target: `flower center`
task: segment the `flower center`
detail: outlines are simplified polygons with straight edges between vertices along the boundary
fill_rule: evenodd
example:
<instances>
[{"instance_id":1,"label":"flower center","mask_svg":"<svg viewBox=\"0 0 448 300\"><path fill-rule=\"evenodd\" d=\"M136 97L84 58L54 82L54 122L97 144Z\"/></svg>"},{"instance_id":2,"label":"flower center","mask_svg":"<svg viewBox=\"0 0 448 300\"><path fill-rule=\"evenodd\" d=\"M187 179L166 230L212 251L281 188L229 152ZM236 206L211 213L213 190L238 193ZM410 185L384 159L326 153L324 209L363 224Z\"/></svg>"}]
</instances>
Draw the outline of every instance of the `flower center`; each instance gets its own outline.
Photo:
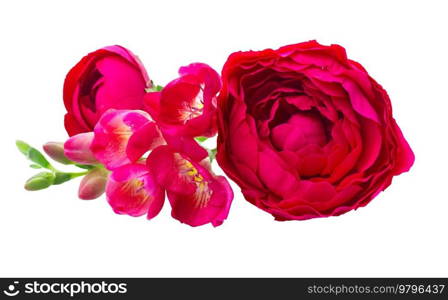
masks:
<instances>
[{"instance_id":1,"label":"flower center","mask_svg":"<svg viewBox=\"0 0 448 300\"><path fill-rule=\"evenodd\" d=\"M191 183L195 184L196 188L194 195L194 201L195 207L200 208L205 207L208 203L210 199L213 192L209 187L207 182L192 163L180 157L178 161L179 163L179 168L181 176Z\"/></svg>"},{"instance_id":2,"label":"flower center","mask_svg":"<svg viewBox=\"0 0 448 300\"><path fill-rule=\"evenodd\" d=\"M93 112L96 112L97 109L96 104L96 95L100 86L104 83L100 80L103 76L97 68L95 67L81 83L79 87L79 94L80 100L82 104Z\"/></svg>"},{"instance_id":3,"label":"flower center","mask_svg":"<svg viewBox=\"0 0 448 300\"><path fill-rule=\"evenodd\" d=\"M185 102L182 104L182 108L180 109L181 121L186 122L197 117L201 116L203 113L204 104L203 95L204 84L202 84L199 90L197 95L189 102Z\"/></svg>"},{"instance_id":4,"label":"flower center","mask_svg":"<svg viewBox=\"0 0 448 300\"><path fill-rule=\"evenodd\" d=\"M137 202L138 200L138 203L142 203L148 200L150 197L144 186L144 181L138 178L132 178L123 185L122 189L131 195L130 196L130 197L136 199Z\"/></svg>"},{"instance_id":5,"label":"flower center","mask_svg":"<svg viewBox=\"0 0 448 300\"><path fill-rule=\"evenodd\" d=\"M325 126L321 116L319 114L312 112L297 112L291 116L287 122L278 125L273 128L271 132L271 141L275 147L281 150L297 151L306 145L315 144L319 146L324 146L327 142L327 138Z\"/></svg>"}]
</instances>

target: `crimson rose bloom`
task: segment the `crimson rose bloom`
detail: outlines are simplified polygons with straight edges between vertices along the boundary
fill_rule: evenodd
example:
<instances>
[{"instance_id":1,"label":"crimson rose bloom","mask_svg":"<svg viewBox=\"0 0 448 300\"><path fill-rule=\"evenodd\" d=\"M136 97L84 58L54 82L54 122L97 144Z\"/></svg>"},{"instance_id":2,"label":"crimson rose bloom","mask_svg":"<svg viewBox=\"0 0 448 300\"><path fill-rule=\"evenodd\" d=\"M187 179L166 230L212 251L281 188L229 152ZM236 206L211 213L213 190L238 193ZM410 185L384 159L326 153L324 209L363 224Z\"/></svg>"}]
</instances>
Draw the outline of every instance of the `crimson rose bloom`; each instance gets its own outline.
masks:
<instances>
[{"instance_id":1,"label":"crimson rose bloom","mask_svg":"<svg viewBox=\"0 0 448 300\"><path fill-rule=\"evenodd\" d=\"M91 53L84 57L70 70L65 79L63 96L65 106L67 110L64 121L66 130L70 136L80 133L92 131L95 125L103 113L111 108L118 109L143 109L143 98L145 94L145 89L150 82L147 73L140 61L132 52L121 46L109 46Z\"/></svg>"},{"instance_id":2,"label":"crimson rose bloom","mask_svg":"<svg viewBox=\"0 0 448 300\"><path fill-rule=\"evenodd\" d=\"M232 54L224 66L222 73L223 87L218 99L219 127L217 160L224 171L240 186L245 197L249 202L270 213L278 220L298 220L339 215L365 205L390 184L393 176L409 170L414 160L413 153L392 116L391 103L386 91L372 78L360 64L347 58L344 48L338 45L324 46L311 41L271 50L242 52Z\"/></svg>"}]
</instances>

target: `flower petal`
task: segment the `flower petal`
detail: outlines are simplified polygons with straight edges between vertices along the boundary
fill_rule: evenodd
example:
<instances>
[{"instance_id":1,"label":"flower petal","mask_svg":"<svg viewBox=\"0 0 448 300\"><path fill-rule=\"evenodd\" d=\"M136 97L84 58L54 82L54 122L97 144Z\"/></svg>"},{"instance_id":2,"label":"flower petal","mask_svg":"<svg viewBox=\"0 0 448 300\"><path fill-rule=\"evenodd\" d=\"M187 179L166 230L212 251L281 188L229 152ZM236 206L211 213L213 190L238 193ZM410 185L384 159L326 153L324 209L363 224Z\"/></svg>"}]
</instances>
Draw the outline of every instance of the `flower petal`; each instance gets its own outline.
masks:
<instances>
[{"instance_id":1,"label":"flower petal","mask_svg":"<svg viewBox=\"0 0 448 300\"><path fill-rule=\"evenodd\" d=\"M95 135L92 144L91 148L96 158L110 170L137 161L147 151L161 143L161 138L155 125L152 121L147 112L136 110L117 110L111 109L103 115L95 127L94 131ZM133 137L134 133L137 136Z\"/></svg>"},{"instance_id":2,"label":"flower petal","mask_svg":"<svg viewBox=\"0 0 448 300\"><path fill-rule=\"evenodd\" d=\"M180 68L179 73L181 76L167 84L160 93L159 100L157 95L146 96L145 103L146 108L151 114L157 116L157 121L160 122L162 127L168 127L177 126L177 129L182 135L191 137L202 136L212 136L216 134L216 95L219 91L221 86L220 78L216 71L215 71L206 64L196 63ZM157 113L153 112L158 109Z\"/></svg>"},{"instance_id":3,"label":"flower petal","mask_svg":"<svg viewBox=\"0 0 448 300\"><path fill-rule=\"evenodd\" d=\"M92 131L95 125L103 113L111 108L120 109L142 109L145 89L150 82L145 69L140 61L131 51L123 47L115 45L106 47L90 53L83 58L69 71L64 82L63 98L67 113L64 119L65 126L70 136L80 133Z\"/></svg>"},{"instance_id":4,"label":"flower petal","mask_svg":"<svg viewBox=\"0 0 448 300\"><path fill-rule=\"evenodd\" d=\"M148 122L140 128L136 130L128 140L128 144L126 149L126 153L129 159L134 162L138 160L148 151L155 148L160 145L164 144L164 140L157 126L154 122Z\"/></svg>"},{"instance_id":5,"label":"flower petal","mask_svg":"<svg viewBox=\"0 0 448 300\"><path fill-rule=\"evenodd\" d=\"M152 151L147 161L148 166L156 176L157 180L167 191L167 195L172 207L172 216L176 219L191 226L198 226L210 223L214 226L219 226L227 217L233 197L233 193L226 179L220 176L216 176L204 166L174 151L168 146L160 146Z\"/></svg>"},{"instance_id":6,"label":"flower petal","mask_svg":"<svg viewBox=\"0 0 448 300\"><path fill-rule=\"evenodd\" d=\"M106 190L107 199L114 211L118 214L126 214L132 216L140 216L146 214L149 220L158 214L162 208L164 201L164 190L156 183L152 174L146 166L139 164L129 164L116 169L112 172L107 183Z\"/></svg>"}]
</instances>

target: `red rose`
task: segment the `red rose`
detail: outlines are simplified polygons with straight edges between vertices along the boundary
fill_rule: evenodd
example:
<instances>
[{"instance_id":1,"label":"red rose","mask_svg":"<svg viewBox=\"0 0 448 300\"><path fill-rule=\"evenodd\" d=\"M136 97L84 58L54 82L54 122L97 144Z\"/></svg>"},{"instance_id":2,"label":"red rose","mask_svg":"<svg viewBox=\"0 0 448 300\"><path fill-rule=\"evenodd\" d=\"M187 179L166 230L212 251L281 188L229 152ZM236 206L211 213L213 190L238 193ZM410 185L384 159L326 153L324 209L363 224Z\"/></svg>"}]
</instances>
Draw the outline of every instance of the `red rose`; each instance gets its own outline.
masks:
<instances>
[{"instance_id":1,"label":"red rose","mask_svg":"<svg viewBox=\"0 0 448 300\"><path fill-rule=\"evenodd\" d=\"M347 58L344 48L338 45L324 46L311 41L271 50L242 52L232 54L224 66L222 73L223 88L218 99L219 127L217 160L224 171L240 186L245 197L249 202L270 213L278 220L305 219L338 215L365 205L390 184L393 176L409 170L414 160L413 153L392 116L391 103L386 91L372 78L360 64Z\"/></svg>"},{"instance_id":2,"label":"red rose","mask_svg":"<svg viewBox=\"0 0 448 300\"><path fill-rule=\"evenodd\" d=\"M64 121L66 130L70 136L84 132L92 131L96 123L102 114L110 108L121 109L143 109L143 98L149 79L147 74L143 66L136 56L130 51L120 46L109 46L96 51L89 54L82 59L70 70L65 79L63 96L65 106L67 110Z\"/></svg>"}]
</instances>

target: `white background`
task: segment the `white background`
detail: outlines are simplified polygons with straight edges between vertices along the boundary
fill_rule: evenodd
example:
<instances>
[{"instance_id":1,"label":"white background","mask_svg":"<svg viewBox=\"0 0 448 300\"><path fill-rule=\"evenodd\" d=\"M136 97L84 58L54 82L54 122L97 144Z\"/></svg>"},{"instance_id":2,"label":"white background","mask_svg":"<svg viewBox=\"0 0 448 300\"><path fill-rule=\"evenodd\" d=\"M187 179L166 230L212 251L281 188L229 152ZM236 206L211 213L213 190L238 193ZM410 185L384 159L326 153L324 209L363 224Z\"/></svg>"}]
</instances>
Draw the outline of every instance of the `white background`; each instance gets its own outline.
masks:
<instances>
[{"instance_id":1,"label":"white background","mask_svg":"<svg viewBox=\"0 0 448 300\"><path fill-rule=\"evenodd\" d=\"M448 142L447 110L448 62L447 8L444 1L259 1L185 1L173 2L164 0L135 2L127 1L0 1L0 126L1 130L0 215L0 276L448 276L448 199L447 194ZM165 84L176 76L178 67L196 61L208 63L219 71L230 53L239 50L273 48L312 39L326 44L337 43L345 47L350 58L359 61L388 91L393 102L394 114L416 155L415 165L410 172L395 178L393 184L366 207L339 217L297 222L275 222L271 216L246 202L233 184L236 196L228 220L220 227L205 226L193 229L170 218L169 204L154 220L115 215L103 197L95 201L83 201L76 198L78 181L38 192L25 192L23 182L35 172L15 148L14 141L21 138L36 146L50 140L64 140L62 86L66 72L85 54L106 45L121 44L139 55L155 83Z\"/></svg>"}]
</instances>

